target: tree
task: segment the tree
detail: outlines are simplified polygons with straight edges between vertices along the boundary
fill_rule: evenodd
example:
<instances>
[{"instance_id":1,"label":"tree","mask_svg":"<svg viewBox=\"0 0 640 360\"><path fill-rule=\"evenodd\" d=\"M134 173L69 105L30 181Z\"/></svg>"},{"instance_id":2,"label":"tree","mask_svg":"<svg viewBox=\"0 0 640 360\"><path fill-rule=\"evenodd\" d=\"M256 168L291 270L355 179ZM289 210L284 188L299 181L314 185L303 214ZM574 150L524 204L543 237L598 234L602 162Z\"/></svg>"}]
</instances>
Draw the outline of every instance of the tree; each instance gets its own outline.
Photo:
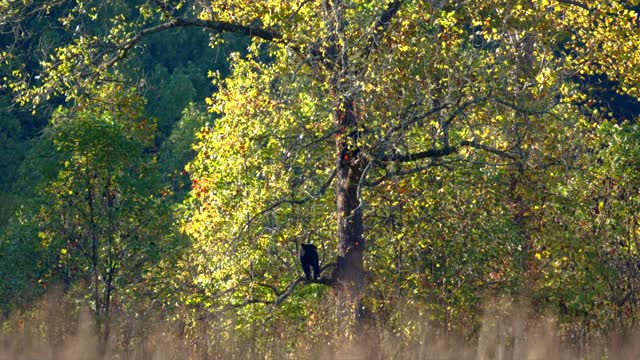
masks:
<instances>
[{"instance_id":1,"label":"tree","mask_svg":"<svg viewBox=\"0 0 640 360\"><path fill-rule=\"evenodd\" d=\"M236 32L254 38L248 56L232 58L233 73L218 83L220 90L209 100L212 110L222 114L214 126L200 131L197 157L189 168L194 184L183 228L195 239L193 264L201 269L196 284L234 305L281 303L303 280L291 275L293 247L305 238L320 239L335 238L335 261L333 273L320 282L336 286L344 297L343 308L365 317L362 298L371 261L365 258L375 233L366 236L368 208L391 188L406 202L413 193L391 184L403 177L417 181L429 179L421 175L462 162L494 163L505 162L510 166L511 215L522 236L521 275L527 275L533 254L533 212L540 198L531 195L536 186L536 171L569 164L554 141L562 131L574 129L579 115L577 104L589 100L575 81L598 72L619 83L625 93L638 97L638 73L636 13L626 8L624 2L524 1L495 2L343 1L211 1L143 2L139 17L126 12L114 14L107 34L80 33L42 65L42 74L36 86L26 87L17 72L12 83L19 100L37 103L56 93L72 101L97 82L105 82L148 35L175 28L198 27L215 33ZM70 31L84 19L105 19L102 11L90 1L78 1L62 22ZM428 185L422 194L440 190ZM277 275L287 268L289 275Z\"/></svg>"},{"instance_id":2,"label":"tree","mask_svg":"<svg viewBox=\"0 0 640 360\"><path fill-rule=\"evenodd\" d=\"M158 123L160 134L164 137L168 137L172 126L180 117L180 113L195 97L195 90L190 80L186 74L176 73L169 75L165 68L159 67L156 71L155 78L165 82L158 85L159 89L155 97L151 98L147 105L147 112L153 117L158 119ZM155 82L152 78L151 82Z\"/></svg>"},{"instance_id":3,"label":"tree","mask_svg":"<svg viewBox=\"0 0 640 360\"><path fill-rule=\"evenodd\" d=\"M213 125L213 116L192 102L183 110L181 119L175 125L170 135L160 148L159 160L159 167L162 174L167 178L173 191L181 200L191 187L189 177L185 170L185 166L196 156L193 147L196 141L196 135L202 127Z\"/></svg>"},{"instance_id":4,"label":"tree","mask_svg":"<svg viewBox=\"0 0 640 360\"><path fill-rule=\"evenodd\" d=\"M109 340L113 314L135 299L130 293L133 287L144 283L146 274L163 256L165 249L172 246L168 240L172 222L168 205L163 197L154 158L147 150L153 146L154 126L140 116L143 108L140 98L115 86L102 89L102 93L95 94L103 100L101 107L62 109L56 111L43 141L52 143L58 156L52 176L41 180L37 185L42 193L34 207L26 209L33 217L23 216L22 221L37 231L37 253L41 253L35 280L44 287L60 283L65 292L81 299L92 310L102 346ZM19 247L35 246L31 240L19 244L20 232L7 234L7 243Z\"/></svg>"}]
</instances>

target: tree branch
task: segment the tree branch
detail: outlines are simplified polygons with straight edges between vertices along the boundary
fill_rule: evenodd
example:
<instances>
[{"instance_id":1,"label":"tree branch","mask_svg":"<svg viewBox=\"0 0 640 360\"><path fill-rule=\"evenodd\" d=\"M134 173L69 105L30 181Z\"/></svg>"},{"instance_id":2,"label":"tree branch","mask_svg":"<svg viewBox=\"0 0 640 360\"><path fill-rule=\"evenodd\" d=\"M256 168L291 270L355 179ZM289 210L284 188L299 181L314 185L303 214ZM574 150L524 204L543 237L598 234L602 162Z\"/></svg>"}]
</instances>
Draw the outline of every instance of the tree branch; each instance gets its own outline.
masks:
<instances>
[{"instance_id":1,"label":"tree branch","mask_svg":"<svg viewBox=\"0 0 640 360\"><path fill-rule=\"evenodd\" d=\"M457 109L452 112L442 127L449 127L453 121L458 115L463 114L466 109L471 106L476 105L488 101L489 97L487 96L483 96L471 100L464 103L460 105L461 98L456 105Z\"/></svg>"},{"instance_id":2,"label":"tree branch","mask_svg":"<svg viewBox=\"0 0 640 360\"><path fill-rule=\"evenodd\" d=\"M460 141L460 146L464 146L473 148L485 151L493 154L498 156L508 158L515 161L516 157L515 156L505 151L501 150L485 145L478 143L474 140L470 141L466 140Z\"/></svg>"},{"instance_id":3,"label":"tree branch","mask_svg":"<svg viewBox=\"0 0 640 360\"><path fill-rule=\"evenodd\" d=\"M373 34L371 35L370 42L364 53L368 56L371 52L376 50L379 46L384 35L390 24L392 19L396 14L399 10L404 0L394 0L388 4L387 9L383 12L375 23L373 27Z\"/></svg>"},{"instance_id":4,"label":"tree branch","mask_svg":"<svg viewBox=\"0 0 640 360\"><path fill-rule=\"evenodd\" d=\"M282 290L280 290L275 286L263 283L258 283L258 285L270 289L275 295L275 300L267 300L252 298L247 298L242 303L232 306L236 308L252 304L278 305L289 297L300 283L315 283L329 286L333 286L335 282L334 278L324 277L314 280L308 280L304 277L298 277L289 284ZM320 274L329 268L335 267L337 263L329 263L321 268Z\"/></svg>"},{"instance_id":5,"label":"tree branch","mask_svg":"<svg viewBox=\"0 0 640 360\"><path fill-rule=\"evenodd\" d=\"M146 36L155 33L175 28L198 27L209 29L220 33L225 32L233 32L263 39L268 41L272 41L281 38L281 34L276 30L266 29L256 26L248 25L250 26L211 20L204 20L192 18L177 18L168 22L144 29L135 34L133 38L124 43L118 50L118 54L106 62L99 66L99 70L104 70L114 65L119 61L125 58L130 50Z\"/></svg>"},{"instance_id":6,"label":"tree branch","mask_svg":"<svg viewBox=\"0 0 640 360\"><path fill-rule=\"evenodd\" d=\"M392 134L407 127L412 125L417 122L426 118L442 110L451 106L449 103L445 103L438 106L432 108L427 111L420 114L416 114L411 116L406 120L395 126L387 131L387 134L384 139L386 141L390 136Z\"/></svg>"},{"instance_id":7,"label":"tree branch","mask_svg":"<svg viewBox=\"0 0 640 360\"><path fill-rule=\"evenodd\" d=\"M433 161L423 166L418 166L410 169L404 170L400 170L391 172L385 171L384 175L381 176L377 179L371 182L365 181L363 185L369 187L373 187L377 186L383 182L392 178L397 177L418 173L425 171L433 167L438 166L445 166L445 163L438 161Z\"/></svg>"},{"instance_id":8,"label":"tree branch","mask_svg":"<svg viewBox=\"0 0 640 360\"><path fill-rule=\"evenodd\" d=\"M522 114L527 115L542 115L547 113L557 105L558 105L558 100L551 102L550 106L540 110L528 109L520 106L516 104L497 97L491 98L497 103L514 110Z\"/></svg>"},{"instance_id":9,"label":"tree branch","mask_svg":"<svg viewBox=\"0 0 640 360\"><path fill-rule=\"evenodd\" d=\"M428 158L440 158L457 152L460 147L469 147L485 151L498 156L515 160L515 156L508 152L501 150L479 143L474 140L463 140L458 145L450 146L446 140L443 148L437 149L436 148L420 152L409 154L394 154L374 155L373 160L381 162L410 162ZM503 99L489 95L477 98L458 105L457 109L452 112L444 124L444 128L448 128L455 117L471 106L488 101L492 101L522 114L527 115L541 115L549 113L559 102L553 101L549 106L543 109L528 109ZM424 113L412 116L390 130L388 135L429 116L452 105L446 103L439 106L435 107Z\"/></svg>"},{"instance_id":10,"label":"tree branch","mask_svg":"<svg viewBox=\"0 0 640 360\"><path fill-rule=\"evenodd\" d=\"M460 147L469 147L481 150L503 157L511 159L516 159L513 155L505 151L501 150L485 145L479 143L474 140L463 140L458 145L446 147L439 149L432 149L411 154L392 154L375 157L376 160L383 162L410 162L428 158L440 158L457 152Z\"/></svg>"},{"instance_id":11,"label":"tree branch","mask_svg":"<svg viewBox=\"0 0 640 360\"><path fill-rule=\"evenodd\" d=\"M239 237L245 229L249 227L256 219L265 214L275 209L280 206L287 204L296 205L300 205L305 203L310 200L318 197L324 195L338 172L335 169L330 176L315 194L311 194L304 198L300 199L290 199L280 200L275 202L259 212L253 215L244 225L238 236Z\"/></svg>"},{"instance_id":12,"label":"tree branch","mask_svg":"<svg viewBox=\"0 0 640 360\"><path fill-rule=\"evenodd\" d=\"M425 151L415 153L411 154L389 154L375 157L375 160L386 162L410 162L422 159L429 158L437 158L441 157L457 152L458 148L455 146L451 147L447 147L440 149L432 149Z\"/></svg>"}]
</instances>

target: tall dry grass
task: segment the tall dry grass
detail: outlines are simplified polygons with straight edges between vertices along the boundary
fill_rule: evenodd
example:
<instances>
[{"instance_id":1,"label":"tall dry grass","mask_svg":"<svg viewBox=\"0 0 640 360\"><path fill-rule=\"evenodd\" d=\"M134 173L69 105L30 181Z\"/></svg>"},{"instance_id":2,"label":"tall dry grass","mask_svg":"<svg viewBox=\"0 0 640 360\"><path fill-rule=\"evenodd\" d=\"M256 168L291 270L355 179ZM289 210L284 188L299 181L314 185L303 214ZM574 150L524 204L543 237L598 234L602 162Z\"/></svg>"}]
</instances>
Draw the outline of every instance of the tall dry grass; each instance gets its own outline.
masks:
<instances>
[{"instance_id":1,"label":"tall dry grass","mask_svg":"<svg viewBox=\"0 0 640 360\"><path fill-rule=\"evenodd\" d=\"M379 321L371 321L356 335L345 336L345 330L338 321L329 319L315 319L313 328L289 321L273 321L268 328L258 325L248 333L234 335L232 320L203 312L190 324L171 319L166 313L133 311L114 315L110 340L101 351L93 317L87 308L64 298L60 293L52 292L36 305L19 311L2 320L0 336L0 360L10 359L75 360L110 359L154 360L187 359L330 359L340 360L361 359L438 359L519 360L640 359L640 343L633 334L624 336L613 334L590 337L589 343L579 345L554 317L537 314L525 302L506 299L493 299L485 304L478 331L470 332L473 336L447 330L431 322L425 314L414 309L400 312L400 321L411 322L410 332L398 331L398 327ZM330 311L330 301L327 302L326 314Z\"/></svg>"}]
</instances>

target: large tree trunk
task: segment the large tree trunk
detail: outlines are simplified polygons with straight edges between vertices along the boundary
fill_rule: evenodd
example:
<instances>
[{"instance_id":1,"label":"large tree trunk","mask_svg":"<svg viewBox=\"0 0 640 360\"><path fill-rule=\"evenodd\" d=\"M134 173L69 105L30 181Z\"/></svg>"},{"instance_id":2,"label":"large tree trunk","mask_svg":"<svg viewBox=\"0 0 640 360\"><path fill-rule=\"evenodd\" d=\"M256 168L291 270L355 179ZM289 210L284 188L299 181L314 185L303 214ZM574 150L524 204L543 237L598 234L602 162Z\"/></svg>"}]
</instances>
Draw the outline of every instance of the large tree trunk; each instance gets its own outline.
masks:
<instances>
[{"instance_id":1,"label":"large tree trunk","mask_svg":"<svg viewBox=\"0 0 640 360\"><path fill-rule=\"evenodd\" d=\"M337 280L352 291L356 298L361 291L363 283L363 251L364 247L362 206L360 205L359 190L363 173L362 164L356 144L357 140L357 117L354 110L353 100L345 98L339 108L334 111L334 118L338 131L336 139L337 157L336 161L337 173L337 187L336 191L338 255Z\"/></svg>"},{"instance_id":2,"label":"large tree trunk","mask_svg":"<svg viewBox=\"0 0 640 360\"><path fill-rule=\"evenodd\" d=\"M336 131L336 163L337 177L336 188L337 246L337 266L333 276L338 289L339 312L346 316L355 316L356 331L361 330L364 316L362 305L362 297L364 286L363 253L365 245L363 237L363 217L359 194L364 167L363 160L358 148L358 138L360 125L356 110L354 98L350 95L352 88L345 31L346 22L343 15L344 5L341 0L323 0L323 6L327 35L324 51L324 65L330 73L331 96L333 100L333 120ZM344 321L346 326L351 321Z\"/></svg>"}]
</instances>

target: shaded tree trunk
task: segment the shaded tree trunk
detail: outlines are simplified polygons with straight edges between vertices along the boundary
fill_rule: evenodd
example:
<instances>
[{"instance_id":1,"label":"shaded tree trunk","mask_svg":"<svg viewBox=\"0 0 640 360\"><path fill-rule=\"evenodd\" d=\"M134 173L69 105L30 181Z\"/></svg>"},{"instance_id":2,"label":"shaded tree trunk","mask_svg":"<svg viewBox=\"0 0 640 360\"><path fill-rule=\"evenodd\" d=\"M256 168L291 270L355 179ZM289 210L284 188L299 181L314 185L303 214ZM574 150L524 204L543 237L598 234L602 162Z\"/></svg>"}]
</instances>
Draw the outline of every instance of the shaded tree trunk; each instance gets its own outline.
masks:
<instances>
[{"instance_id":1,"label":"shaded tree trunk","mask_svg":"<svg viewBox=\"0 0 640 360\"><path fill-rule=\"evenodd\" d=\"M353 101L347 98L334 113L338 133L336 140L337 157L336 161L337 173L336 205L337 217L338 263L336 275L336 280L353 291L352 295L357 297L363 285L364 274L363 269L363 254L364 248L363 229L363 214L359 196L359 188L363 175L362 160L359 156L359 152L356 146L357 136L357 117L353 108Z\"/></svg>"}]
</instances>

